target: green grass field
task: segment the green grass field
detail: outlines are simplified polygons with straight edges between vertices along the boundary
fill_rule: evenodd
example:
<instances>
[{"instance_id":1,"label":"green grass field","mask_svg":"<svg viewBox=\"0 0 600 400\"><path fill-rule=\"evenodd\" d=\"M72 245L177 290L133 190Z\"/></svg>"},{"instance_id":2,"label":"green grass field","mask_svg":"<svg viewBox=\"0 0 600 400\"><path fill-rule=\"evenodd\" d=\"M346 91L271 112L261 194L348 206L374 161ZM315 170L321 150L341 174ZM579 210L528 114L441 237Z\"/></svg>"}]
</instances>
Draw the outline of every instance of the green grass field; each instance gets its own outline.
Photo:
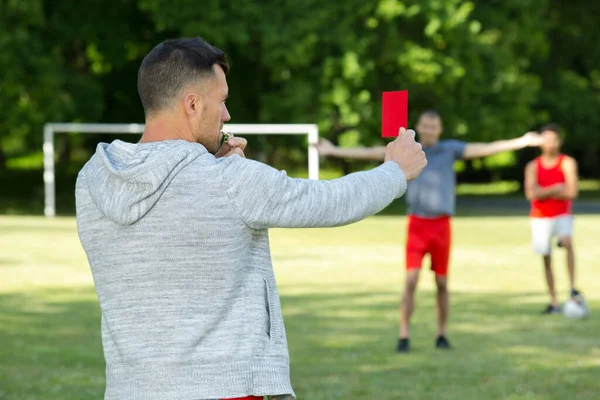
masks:
<instances>
[{"instance_id":1,"label":"green grass field","mask_svg":"<svg viewBox=\"0 0 600 400\"><path fill-rule=\"evenodd\" d=\"M324 230L273 230L272 249L289 340L293 381L299 400L349 399L542 400L600 399L600 320L594 312L600 308L598 228L600 216L581 215L576 220L576 241L579 266L579 284L590 304L592 316L584 321L571 321L559 316L545 317L538 314L546 303L540 260L530 252L528 220L524 217L459 217L454 220L454 248L451 272L452 312L449 336L456 348L443 354L433 348L435 329L432 276L429 272L422 274L412 337L413 353L399 356L393 352L397 335L397 305L403 280L404 217L375 217L349 227ZM74 219L61 217L51 222L37 217L0 217L0 400L58 399L63 400L102 399L104 381L99 309L85 255L79 245ZM556 273L562 300L568 292L562 251L556 251Z\"/></svg>"}]
</instances>

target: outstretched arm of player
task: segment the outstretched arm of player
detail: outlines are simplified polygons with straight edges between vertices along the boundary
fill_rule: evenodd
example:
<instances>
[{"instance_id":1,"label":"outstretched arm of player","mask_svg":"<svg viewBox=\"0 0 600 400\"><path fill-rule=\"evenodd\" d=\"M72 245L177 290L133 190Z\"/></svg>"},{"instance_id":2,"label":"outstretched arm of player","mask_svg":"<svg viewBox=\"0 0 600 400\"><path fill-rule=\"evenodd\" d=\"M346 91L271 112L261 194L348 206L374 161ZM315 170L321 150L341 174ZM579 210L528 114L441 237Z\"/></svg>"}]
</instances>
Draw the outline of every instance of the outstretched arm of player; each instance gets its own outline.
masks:
<instances>
[{"instance_id":1,"label":"outstretched arm of player","mask_svg":"<svg viewBox=\"0 0 600 400\"><path fill-rule=\"evenodd\" d=\"M526 197L529 201L536 200L544 200L550 198L558 198L563 192L565 188L565 185L561 183L545 187L540 187L537 183L537 168L535 162L531 160L527 165L525 169L525 193Z\"/></svg>"},{"instance_id":2,"label":"outstretched arm of player","mask_svg":"<svg viewBox=\"0 0 600 400\"><path fill-rule=\"evenodd\" d=\"M529 132L518 138L507 140L501 140L488 143L468 143L465 148L462 158L465 159L472 159L484 157L507 151L518 150L527 147L539 147L542 143L542 137L536 132Z\"/></svg>"},{"instance_id":3,"label":"outstretched arm of player","mask_svg":"<svg viewBox=\"0 0 600 400\"><path fill-rule=\"evenodd\" d=\"M386 146L363 147L349 148L343 148L336 146L326 139L321 139L315 147L321 156L330 156L340 158L345 158L365 160L375 160L379 161L384 160L386 151Z\"/></svg>"},{"instance_id":4,"label":"outstretched arm of player","mask_svg":"<svg viewBox=\"0 0 600 400\"><path fill-rule=\"evenodd\" d=\"M569 157L565 157L562 163L562 170L565 178L565 182L563 188L556 197L563 200L571 200L575 199L578 195L578 167L577 163L574 158Z\"/></svg>"}]
</instances>

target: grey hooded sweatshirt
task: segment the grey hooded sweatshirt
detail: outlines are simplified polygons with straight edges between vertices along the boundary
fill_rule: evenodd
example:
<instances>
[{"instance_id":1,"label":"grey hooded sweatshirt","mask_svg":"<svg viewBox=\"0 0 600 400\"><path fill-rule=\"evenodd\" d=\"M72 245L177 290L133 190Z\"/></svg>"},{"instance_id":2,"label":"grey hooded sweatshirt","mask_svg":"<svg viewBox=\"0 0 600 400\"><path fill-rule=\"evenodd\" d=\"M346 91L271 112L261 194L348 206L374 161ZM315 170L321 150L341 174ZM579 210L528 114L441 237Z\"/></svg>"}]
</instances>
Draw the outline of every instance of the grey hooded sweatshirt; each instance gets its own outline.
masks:
<instances>
[{"instance_id":1,"label":"grey hooded sweatshirt","mask_svg":"<svg viewBox=\"0 0 600 400\"><path fill-rule=\"evenodd\" d=\"M270 254L268 228L332 227L352 223L380 211L406 191L406 178L396 163L388 162L370 171L357 173L333 181L316 181L288 178L286 174L261 163L235 156L217 159L200 144L178 141L131 144L116 140L112 144L99 143L96 152L79 174L76 187L77 224L80 239L89 260L102 313L101 326L106 369L106 400L195 400L233 398L251 395L294 395L290 382L287 341Z\"/></svg>"}]
</instances>

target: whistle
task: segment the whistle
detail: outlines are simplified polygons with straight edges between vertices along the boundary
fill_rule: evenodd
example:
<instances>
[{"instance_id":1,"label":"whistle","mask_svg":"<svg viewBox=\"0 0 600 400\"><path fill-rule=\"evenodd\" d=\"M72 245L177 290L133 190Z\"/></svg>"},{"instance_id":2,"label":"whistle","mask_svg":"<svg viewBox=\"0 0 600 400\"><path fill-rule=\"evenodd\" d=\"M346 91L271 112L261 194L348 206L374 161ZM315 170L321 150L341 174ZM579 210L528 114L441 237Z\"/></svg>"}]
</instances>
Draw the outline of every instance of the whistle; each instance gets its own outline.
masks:
<instances>
[{"instance_id":1,"label":"whistle","mask_svg":"<svg viewBox=\"0 0 600 400\"><path fill-rule=\"evenodd\" d=\"M223 143L227 143L234 135L233 133L226 132L222 132L223 138Z\"/></svg>"}]
</instances>

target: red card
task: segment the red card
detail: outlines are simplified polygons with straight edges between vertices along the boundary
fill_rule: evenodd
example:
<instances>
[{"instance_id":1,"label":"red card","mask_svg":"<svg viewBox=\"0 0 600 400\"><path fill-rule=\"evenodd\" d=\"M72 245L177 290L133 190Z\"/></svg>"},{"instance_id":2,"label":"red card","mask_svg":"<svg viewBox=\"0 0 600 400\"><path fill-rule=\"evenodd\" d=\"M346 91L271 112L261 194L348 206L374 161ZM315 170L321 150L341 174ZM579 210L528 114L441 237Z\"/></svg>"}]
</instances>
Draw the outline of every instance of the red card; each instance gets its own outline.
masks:
<instances>
[{"instance_id":1,"label":"red card","mask_svg":"<svg viewBox=\"0 0 600 400\"><path fill-rule=\"evenodd\" d=\"M399 129L402 127L407 128L408 120L408 90L403 91L383 92L382 99L382 137L387 138L397 137L399 134Z\"/></svg>"}]
</instances>

